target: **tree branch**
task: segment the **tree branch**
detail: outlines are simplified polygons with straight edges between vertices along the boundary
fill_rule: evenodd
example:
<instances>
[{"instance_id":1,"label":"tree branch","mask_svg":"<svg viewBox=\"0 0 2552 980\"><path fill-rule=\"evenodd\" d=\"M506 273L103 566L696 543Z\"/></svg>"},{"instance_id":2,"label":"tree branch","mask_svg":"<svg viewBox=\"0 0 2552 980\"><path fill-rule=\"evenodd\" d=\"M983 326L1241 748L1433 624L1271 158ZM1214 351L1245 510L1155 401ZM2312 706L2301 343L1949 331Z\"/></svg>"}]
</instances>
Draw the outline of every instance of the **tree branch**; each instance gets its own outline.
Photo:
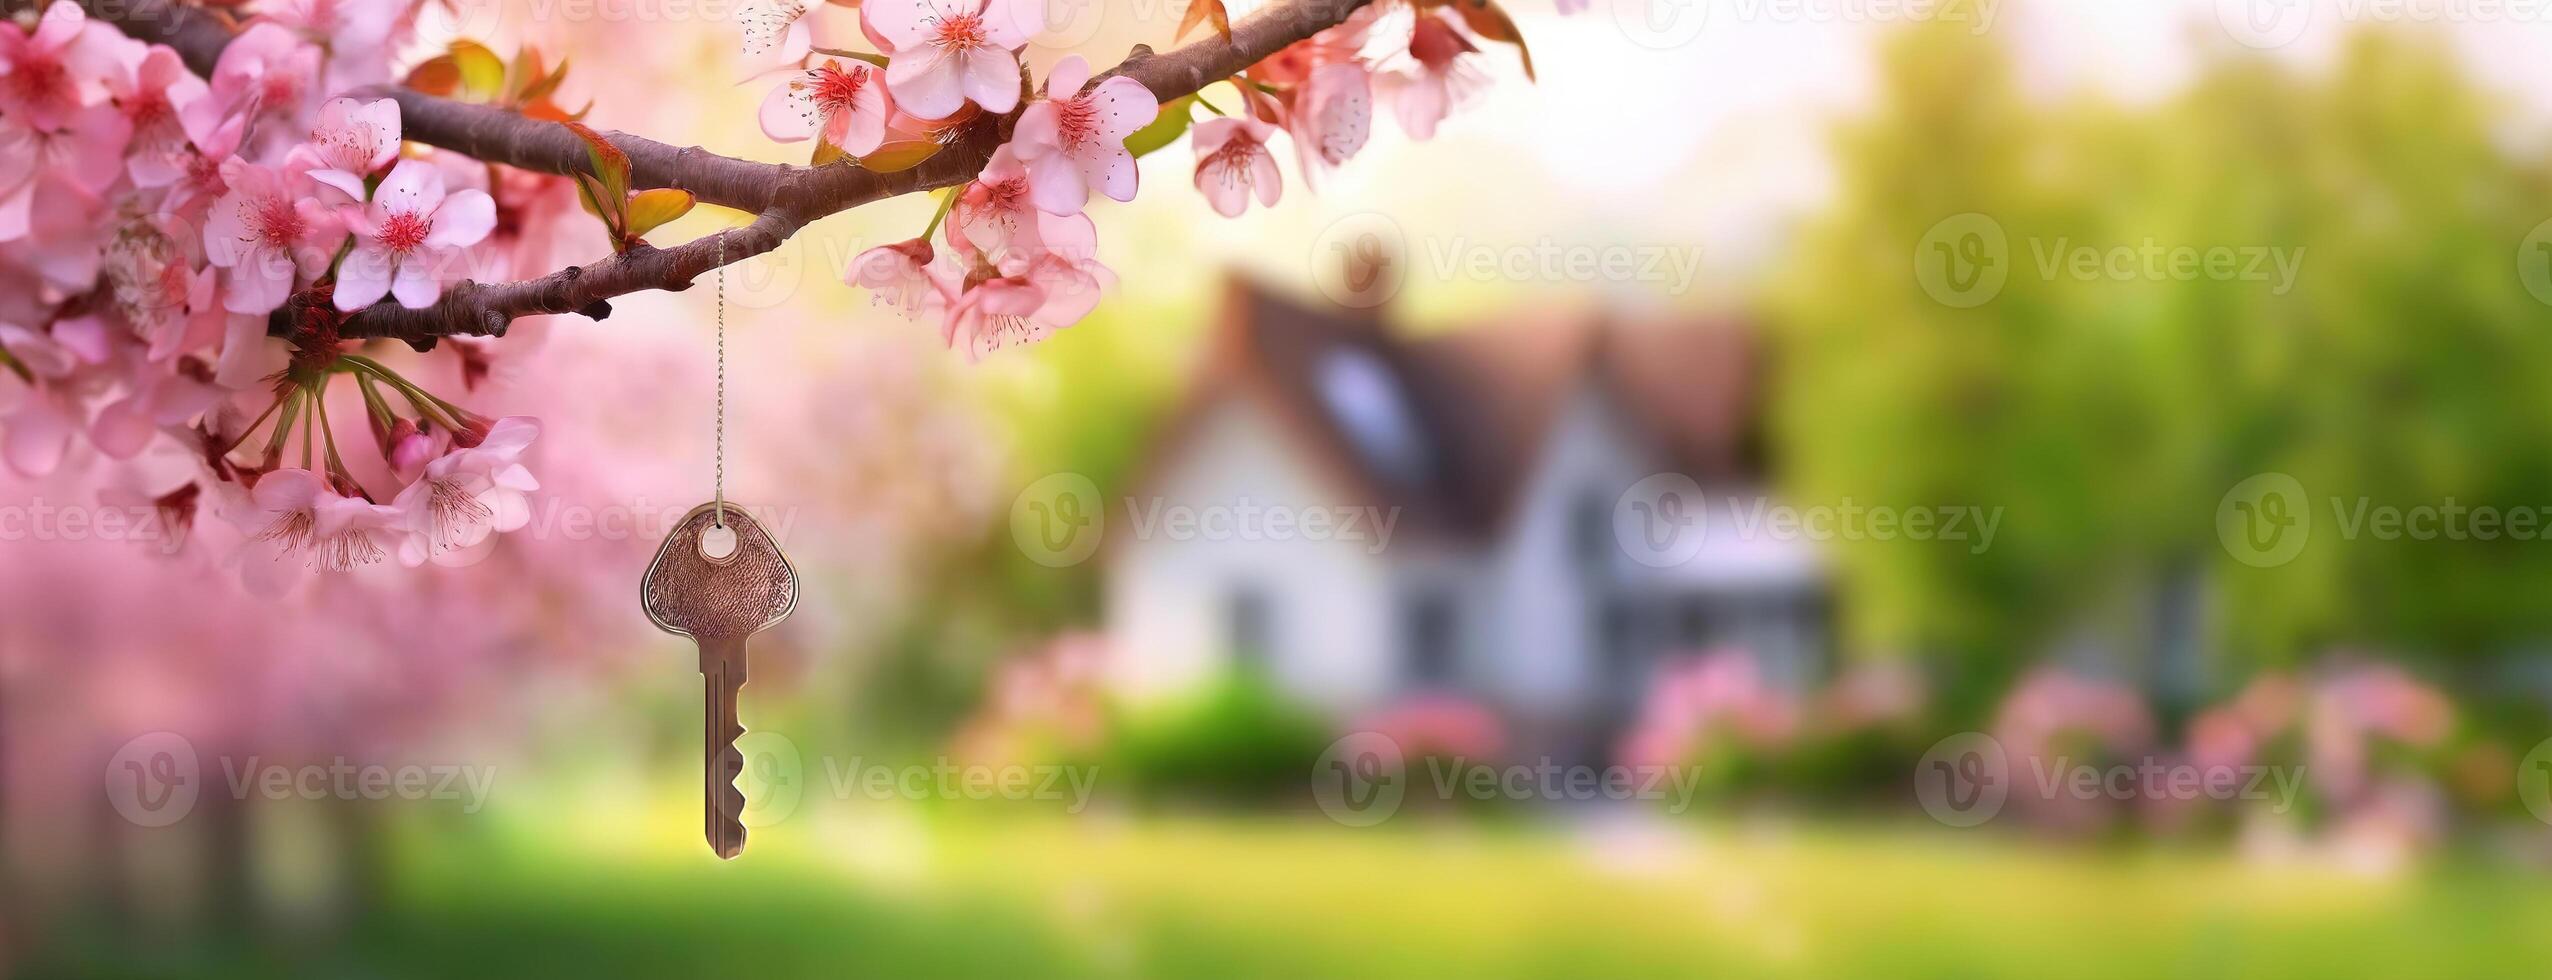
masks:
<instances>
[{"instance_id":1,"label":"tree branch","mask_svg":"<svg viewBox=\"0 0 2552 980\"><path fill-rule=\"evenodd\" d=\"M431 307L410 310L388 299L347 317L337 332L344 338L392 337L421 346L448 335L501 335L514 318L533 314L578 313L598 318L608 312L608 299L648 289L680 290L717 265L721 252L729 264L771 251L814 220L887 197L959 184L974 178L1005 136L1014 117L987 117L970 124L951 145L917 167L894 173L873 173L846 161L813 168L739 160L692 147L678 148L620 131L602 134L631 158L633 187L680 187L706 202L759 214L753 223L670 248L643 247L529 280L490 284L467 281L452 285ZM1343 20L1370 0L1282 0L1233 24L1229 42L1213 34L1163 54L1138 44L1124 62L1092 80L1119 75L1134 78L1164 102L1196 91ZM363 91L361 96L399 101L405 139L450 149L487 162L561 175L584 171L585 145L563 126L489 106L462 103L391 85ZM80 0L93 16L115 23L132 36L171 45L197 73L208 76L231 32L216 16L166 0ZM287 335L295 328L279 313L270 331Z\"/></svg>"}]
</instances>

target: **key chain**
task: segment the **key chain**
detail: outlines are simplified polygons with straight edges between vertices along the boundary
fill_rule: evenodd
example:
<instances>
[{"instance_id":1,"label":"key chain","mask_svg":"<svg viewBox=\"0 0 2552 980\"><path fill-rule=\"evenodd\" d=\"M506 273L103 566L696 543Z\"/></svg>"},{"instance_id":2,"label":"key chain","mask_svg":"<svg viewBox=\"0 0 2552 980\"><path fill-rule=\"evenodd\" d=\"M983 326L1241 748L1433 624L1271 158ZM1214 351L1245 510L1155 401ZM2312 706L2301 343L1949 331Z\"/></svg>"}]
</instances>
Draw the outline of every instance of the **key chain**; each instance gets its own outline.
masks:
<instances>
[{"instance_id":1,"label":"key chain","mask_svg":"<svg viewBox=\"0 0 2552 980\"><path fill-rule=\"evenodd\" d=\"M713 500L688 511L660 545L641 582L641 600L647 616L659 629L694 639L704 683L703 832L712 850L722 859L732 859L742 851L747 833L741 821L746 797L735 783L744 763L734 743L744 732L737 715L738 694L747 678L747 639L787 618L798 596L797 574L776 543L743 507L730 507L723 492L726 371L725 231L717 238L715 465Z\"/></svg>"}]
</instances>

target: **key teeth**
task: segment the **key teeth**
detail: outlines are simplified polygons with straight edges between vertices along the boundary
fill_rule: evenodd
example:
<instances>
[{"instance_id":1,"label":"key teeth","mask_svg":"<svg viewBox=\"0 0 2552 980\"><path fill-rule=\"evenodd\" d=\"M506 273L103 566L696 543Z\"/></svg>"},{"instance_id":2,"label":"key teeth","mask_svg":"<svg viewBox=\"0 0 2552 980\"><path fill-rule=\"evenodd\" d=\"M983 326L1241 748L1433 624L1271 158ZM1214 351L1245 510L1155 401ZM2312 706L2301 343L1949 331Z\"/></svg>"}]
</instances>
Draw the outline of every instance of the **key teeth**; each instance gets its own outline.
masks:
<instances>
[{"instance_id":1,"label":"key teeth","mask_svg":"<svg viewBox=\"0 0 2552 980\"><path fill-rule=\"evenodd\" d=\"M716 764L720 777L720 788L711 817L708 842L721 859L733 859L743 851L747 830L740 820L747 801L743 792L734 782L743 772L743 758L735 743L745 731L740 725L730 721L724 734L723 747L717 757Z\"/></svg>"}]
</instances>

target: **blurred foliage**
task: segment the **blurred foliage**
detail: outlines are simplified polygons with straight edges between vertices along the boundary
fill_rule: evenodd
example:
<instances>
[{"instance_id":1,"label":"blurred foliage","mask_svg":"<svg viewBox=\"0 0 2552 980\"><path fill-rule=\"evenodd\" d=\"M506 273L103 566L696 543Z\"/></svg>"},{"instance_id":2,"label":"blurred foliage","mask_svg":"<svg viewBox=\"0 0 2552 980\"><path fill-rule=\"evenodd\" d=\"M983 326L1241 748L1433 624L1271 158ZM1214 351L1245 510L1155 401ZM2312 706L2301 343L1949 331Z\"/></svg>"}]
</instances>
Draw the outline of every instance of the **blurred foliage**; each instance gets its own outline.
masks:
<instances>
[{"instance_id":1,"label":"blurred foliage","mask_svg":"<svg viewBox=\"0 0 2552 980\"><path fill-rule=\"evenodd\" d=\"M2090 615L2181 575L2200 583L2215 656L2237 666L2294 663L2332 645L2362 644L2438 662L2507 653L2552 627L2552 551L2539 541L2339 540L2329 499L2404 507L2445 503L2536 509L2552 502L2552 319L2516 274L2519 245L2552 210L2542 160L2515 158L2493 138L2494 104L2461 74L2443 41L2409 32L2364 32L2320 72L2219 50L2184 94L2149 107L2026 97L2000 44L1944 24L1902 33L1884 54L1878 110L1838 133L1836 204L1808 227L1770 295L1778 349L1774 426L1788 488L1801 502L2006 507L2003 531L1982 555L1960 542L1843 544L1838 557L1848 637L1858 649L1913 651L1949 663L1957 691L1999 691L2012 672ZM2287 248L2302 258L2293 292L2277 296L2272 283L2162 277L2085 281L2041 268L2057 247L2139 247ZM2234 562L2215 537L2218 501L2241 480L2266 471L2296 476L2313 500L2313 540L2293 563L2263 570ZM1917 281L1917 248L1937 222L1969 212L1990 216L2008 235L2008 282L1993 300L1964 310L1934 300Z\"/></svg>"},{"instance_id":2,"label":"blurred foliage","mask_svg":"<svg viewBox=\"0 0 2552 980\"><path fill-rule=\"evenodd\" d=\"M1740 976L1984 978L2210 976L2319 978L2333 976L2499 977L2526 974L2552 952L2552 896L2535 876L2500 862L2387 878L2157 848L2112 851L2021 846L1935 832L1806 827L1780 834L1699 832L1684 847L1615 842L1604 862L1520 828L1459 829L1420 820L1358 830L1315 822L1147 819L1121 823L1023 819L934 823L919 831L886 818L788 850L787 825L757 837L747 860L722 864L690 848L633 852L558 835L555 812L510 829L403 834L397 888L364 904L372 914L340 925L284 921L225 936L52 917L19 965L26 976L670 977L675 976L1431 977Z\"/></svg>"},{"instance_id":3,"label":"blurred foliage","mask_svg":"<svg viewBox=\"0 0 2552 980\"><path fill-rule=\"evenodd\" d=\"M1112 789L1144 799L1221 803L1283 803L1303 800L1305 778L1334 736L1323 719L1282 696L1269 681L1243 672L1199 686L1195 692L1158 702L1117 708L1097 764L1108 776Z\"/></svg>"}]
</instances>

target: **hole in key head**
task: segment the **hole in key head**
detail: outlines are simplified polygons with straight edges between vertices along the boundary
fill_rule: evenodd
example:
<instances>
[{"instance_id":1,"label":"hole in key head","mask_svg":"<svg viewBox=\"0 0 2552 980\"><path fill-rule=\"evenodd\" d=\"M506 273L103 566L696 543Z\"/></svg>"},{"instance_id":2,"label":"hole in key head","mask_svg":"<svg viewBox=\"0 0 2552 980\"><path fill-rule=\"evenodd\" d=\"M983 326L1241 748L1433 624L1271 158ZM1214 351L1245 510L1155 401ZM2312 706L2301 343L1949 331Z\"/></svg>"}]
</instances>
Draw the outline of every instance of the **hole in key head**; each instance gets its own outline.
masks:
<instances>
[{"instance_id":1,"label":"hole in key head","mask_svg":"<svg viewBox=\"0 0 2552 980\"><path fill-rule=\"evenodd\" d=\"M699 547L703 556L712 561L725 561L737 552L738 536L731 527L714 523L701 531L699 539Z\"/></svg>"}]
</instances>

